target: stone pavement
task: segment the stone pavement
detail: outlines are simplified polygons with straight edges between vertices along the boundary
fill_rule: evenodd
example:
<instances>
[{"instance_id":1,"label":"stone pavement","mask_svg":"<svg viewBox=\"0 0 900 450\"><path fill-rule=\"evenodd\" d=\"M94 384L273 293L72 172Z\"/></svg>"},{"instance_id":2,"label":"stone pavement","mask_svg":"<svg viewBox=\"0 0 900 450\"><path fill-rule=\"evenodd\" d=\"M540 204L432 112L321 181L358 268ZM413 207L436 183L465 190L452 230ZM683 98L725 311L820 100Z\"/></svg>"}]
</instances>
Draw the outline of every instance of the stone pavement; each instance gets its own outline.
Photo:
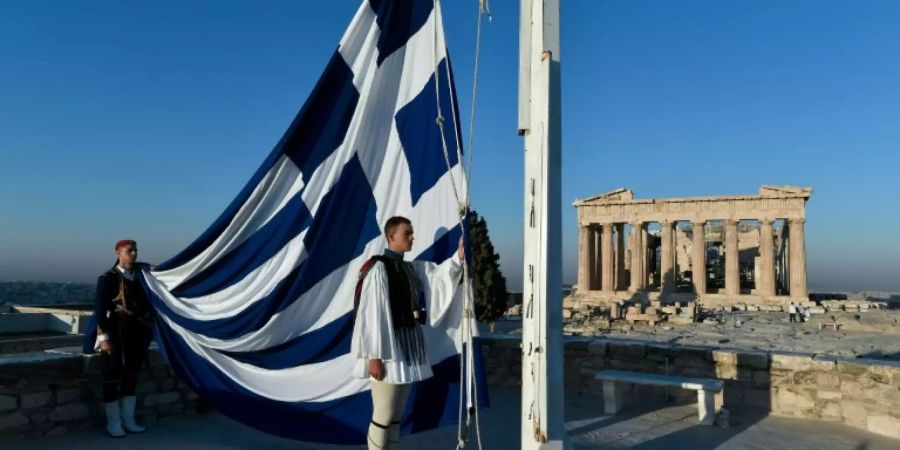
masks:
<instances>
[{"instance_id":1,"label":"stone pavement","mask_svg":"<svg viewBox=\"0 0 900 450\"><path fill-rule=\"evenodd\" d=\"M622 448L684 450L721 449L863 450L900 449L900 442L835 423L757 415L733 414L730 429L697 426L696 405L627 405L620 416L602 415L602 406L598 399L570 396L567 400L567 427L575 449L617 449ZM332 446L297 442L270 436L236 423L218 413L192 417L171 417L149 424L150 432L117 440L106 438L99 428L68 433L60 436L17 441L0 444L0 450L40 449L45 450L142 449L189 450L264 449L268 450L359 449L364 447ZM482 411L483 449L518 449L518 429L519 394L517 389L499 388L491 391L492 407ZM455 449L455 427L448 427L405 438L400 449ZM469 449L477 449L473 442Z\"/></svg>"}]
</instances>

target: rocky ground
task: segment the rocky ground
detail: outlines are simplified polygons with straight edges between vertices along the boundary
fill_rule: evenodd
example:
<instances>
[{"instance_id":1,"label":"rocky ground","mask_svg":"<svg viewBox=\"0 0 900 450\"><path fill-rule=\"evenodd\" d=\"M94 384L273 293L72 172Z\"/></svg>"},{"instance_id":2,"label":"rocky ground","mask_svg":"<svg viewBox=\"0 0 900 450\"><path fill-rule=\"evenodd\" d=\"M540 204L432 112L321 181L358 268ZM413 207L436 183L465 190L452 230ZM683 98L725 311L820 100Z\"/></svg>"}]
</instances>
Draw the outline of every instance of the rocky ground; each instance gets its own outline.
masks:
<instances>
[{"instance_id":1,"label":"rocky ground","mask_svg":"<svg viewBox=\"0 0 900 450\"><path fill-rule=\"evenodd\" d=\"M631 325L624 321L615 321L611 324L601 317L583 317L565 322L566 334L576 336L606 336L662 342L726 347L730 348L804 352L842 356L900 360L900 310L872 310L864 312L833 312L813 315L810 321L802 323L789 323L787 314L771 312L732 312L701 315L698 323L682 325L663 322L654 326L638 324ZM521 334L521 318L509 317L496 324L495 333ZM838 323L842 326L836 331L829 327L819 331L819 323ZM488 332L487 326L481 331Z\"/></svg>"}]
</instances>

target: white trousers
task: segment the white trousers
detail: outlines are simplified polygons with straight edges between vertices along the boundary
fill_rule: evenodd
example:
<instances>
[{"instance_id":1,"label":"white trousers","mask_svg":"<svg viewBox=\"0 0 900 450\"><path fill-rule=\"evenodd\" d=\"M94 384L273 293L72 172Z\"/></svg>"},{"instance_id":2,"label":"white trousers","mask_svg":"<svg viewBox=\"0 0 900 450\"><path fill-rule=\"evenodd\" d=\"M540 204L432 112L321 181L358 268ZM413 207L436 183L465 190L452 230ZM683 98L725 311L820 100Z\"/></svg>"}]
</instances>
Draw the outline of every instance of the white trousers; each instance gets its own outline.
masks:
<instances>
[{"instance_id":1,"label":"white trousers","mask_svg":"<svg viewBox=\"0 0 900 450\"><path fill-rule=\"evenodd\" d=\"M373 414L368 433L368 446L369 450L396 449L399 441L400 433L400 424L412 384L391 384L380 381L371 380L371 390L373 402Z\"/></svg>"}]
</instances>

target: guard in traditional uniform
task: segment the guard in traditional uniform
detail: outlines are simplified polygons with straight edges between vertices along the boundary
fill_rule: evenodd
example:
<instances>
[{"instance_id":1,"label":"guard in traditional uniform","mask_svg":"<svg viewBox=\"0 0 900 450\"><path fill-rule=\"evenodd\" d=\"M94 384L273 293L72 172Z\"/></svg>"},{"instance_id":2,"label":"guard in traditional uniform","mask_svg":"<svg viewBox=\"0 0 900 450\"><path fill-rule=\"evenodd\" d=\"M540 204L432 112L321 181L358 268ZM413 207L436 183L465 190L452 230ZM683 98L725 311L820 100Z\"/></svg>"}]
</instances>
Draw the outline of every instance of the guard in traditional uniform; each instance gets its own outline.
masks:
<instances>
[{"instance_id":1,"label":"guard in traditional uniform","mask_svg":"<svg viewBox=\"0 0 900 450\"><path fill-rule=\"evenodd\" d=\"M95 349L101 352L104 366L103 373L103 394L108 434L113 437L124 437L127 433L141 433L146 429L136 423L134 415L136 403L135 394L138 374L146 358L152 335L150 324L151 307L137 276L143 264L137 262L137 246L134 240L121 240L116 243L117 264L98 278L94 313L97 325L97 337Z\"/></svg>"},{"instance_id":2,"label":"guard in traditional uniform","mask_svg":"<svg viewBox=\"0 0 900 450\"><path fill-rule=\"evenodd\" d=\"M370 378L373 403L373 414L368 431L368 449L396 449L399 441L401 421L413 383L427 379L433 375L421 326L434 325L448 310L457 295L464 252L461 239L456 258L450 258L440 265L430 262L404 261L404 254L412 249L413 229L410 221L402 217L392 217L385 226L384 231L388 246L383 255L371 257L362 267L357 285L355 304L356 313L350 352L357 358L353 373L358 378Z\"/></svg>"}]
</instances>

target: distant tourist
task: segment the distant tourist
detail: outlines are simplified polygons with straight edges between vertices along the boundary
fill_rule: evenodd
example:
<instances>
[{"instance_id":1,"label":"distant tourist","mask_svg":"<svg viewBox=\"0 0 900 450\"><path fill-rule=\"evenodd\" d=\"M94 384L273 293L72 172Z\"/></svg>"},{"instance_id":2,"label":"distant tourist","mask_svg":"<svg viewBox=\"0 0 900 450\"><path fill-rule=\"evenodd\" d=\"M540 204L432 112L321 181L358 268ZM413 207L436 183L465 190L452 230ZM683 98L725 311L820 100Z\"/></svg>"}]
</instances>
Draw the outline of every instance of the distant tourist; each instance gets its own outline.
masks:
<instances>
[{"instance_id":1,"label":"distant tourist","mask_svg":"<svg viewBox=\"0 0 900 450\"><path fill-rule=\"evenodd\" d=\"M355 321L351 344L351 354L357 357L353 372L358 378L370 378L373 412L368 431L368 449L396 449L400 438L401 422L409 394L414 383L431 378L433 374L427 352L422 326L434 325L447 311L455 298L464 258L463 242L460 240L456 258L450 258L440 265L430 262L404 261L404 254L412 249L414 232L410 220L403 217L391 217L383 228L387 246L383 255L375 255L363 265L358 282L355 301L356 308Z\"/></svg>"},{"instance_id":2,"label":"distant tourist","mask_svg":"<svg viewBox=\"0 0 900 450\"><path fill-rule=\"evenodd\" d=\"M797 314L797 309L796 305L792 302L791 302L788 309L789 315L789 322L793 323L796 322Z\"/></svg>"},{"instance_id":3,"label":"distant tourist","mask_svg":"<svg viewBox=\"0 0 900 450\"><path fill-rule=\"evenodd\" d=\"M97 337L95 349L100 351L103 359L103 398L107 423L107 432L112 437L124 437L127 433L141 433L146 429L137 424L134 417L136 402L135 392L138 374L146 358L152 335L149 321L152 310L137 277L140 268L137 262L137 243L132 240L120 240L115 246L117 260L113 267L98 278L94 313L97 325Z\"/></svg>"}]
</instances>

